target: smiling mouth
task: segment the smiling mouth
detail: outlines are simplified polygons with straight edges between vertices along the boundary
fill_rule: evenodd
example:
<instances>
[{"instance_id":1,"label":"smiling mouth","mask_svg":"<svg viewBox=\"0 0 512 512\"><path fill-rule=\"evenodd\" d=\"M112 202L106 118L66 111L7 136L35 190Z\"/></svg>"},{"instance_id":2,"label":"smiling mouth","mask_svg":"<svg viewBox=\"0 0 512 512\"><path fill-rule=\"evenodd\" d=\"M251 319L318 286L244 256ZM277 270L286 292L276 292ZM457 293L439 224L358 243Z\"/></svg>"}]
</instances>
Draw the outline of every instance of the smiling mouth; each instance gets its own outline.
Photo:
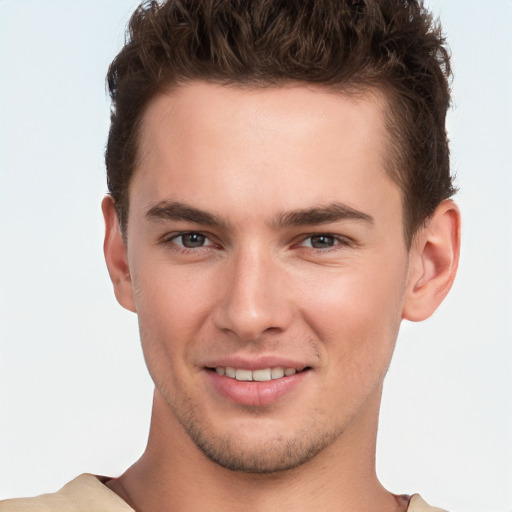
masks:
<instances>
[{"instance_id":1,"label":"smiling mouth","mask_svg":"<svg viewBox=\"0 0 512 512\"><path fill-rule=\"evenodd\" d=\"M252 382L250 381L262 382L280 379L284 377L288 377L307 370L310 368L306 367L300 370L294 368L274 367L255 370L241 369L230 367L216 367L214 368L209 368L209 370L213 371L219 375L224 376L239 381Z\"/></svg>"}]
</instances>

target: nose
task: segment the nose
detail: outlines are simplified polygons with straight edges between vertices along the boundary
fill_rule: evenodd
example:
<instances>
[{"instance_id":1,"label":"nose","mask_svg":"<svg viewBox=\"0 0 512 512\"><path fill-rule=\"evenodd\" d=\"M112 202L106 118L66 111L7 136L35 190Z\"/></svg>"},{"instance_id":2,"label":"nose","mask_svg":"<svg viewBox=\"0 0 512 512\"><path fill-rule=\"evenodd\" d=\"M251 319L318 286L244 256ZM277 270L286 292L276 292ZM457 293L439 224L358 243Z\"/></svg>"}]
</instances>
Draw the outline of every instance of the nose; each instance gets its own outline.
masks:
<instances>
[{"instance_id":1,"label":"nose","mask_svg":"<svg viewBox=\"0 0 512 512\"><path fill-rule=\"evenodd\" d=\"M264 334L271 332L283 332L289 327L293 314L292 303L285 284L285 274L282 268L267 251L256 248L248 248L232 256L227 264L222 287L222 298L217 305L215 317L216 327L221 330L233 332L240 339L244 341L256 341Z\"/></svg>"}]
</instances>

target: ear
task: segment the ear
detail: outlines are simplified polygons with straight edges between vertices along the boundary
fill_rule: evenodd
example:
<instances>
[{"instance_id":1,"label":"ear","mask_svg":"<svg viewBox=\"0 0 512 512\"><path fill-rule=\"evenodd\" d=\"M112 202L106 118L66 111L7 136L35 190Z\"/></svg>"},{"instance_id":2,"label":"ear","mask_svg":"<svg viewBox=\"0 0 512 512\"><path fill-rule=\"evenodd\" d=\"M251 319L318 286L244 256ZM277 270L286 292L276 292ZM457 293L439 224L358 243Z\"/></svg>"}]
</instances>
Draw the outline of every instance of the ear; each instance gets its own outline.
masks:
<instances>
[{"instance_id":1,"label":"ear","mask_svg":"<svg viewBox=\"0 0 512 512\"><path fill-rule=\"evenodd\" d=\"M102 200L102 208L105 224L104 254L110 277L114 287L114 293L119 303L125 308L133 312L136 312L129 266L128 261L126 245L122 235L113 198L109 194Z\"/></svg>"},{"instance_id":2,"label":"ear","mask_svg":"<svg viewBox=\"0 0 512 512\"><path fill-rule=\"evenodd\" d=\"M445 297L450 289L454 280L458 266L460 247L460 235L461 225L459 209L453 201L445 200L439 205L426 225L418 231L414 238L410 252L409 265L409 273L402 314L402 318L414 321L421 321L431 316Z\"/></svg>"}]
</instances>

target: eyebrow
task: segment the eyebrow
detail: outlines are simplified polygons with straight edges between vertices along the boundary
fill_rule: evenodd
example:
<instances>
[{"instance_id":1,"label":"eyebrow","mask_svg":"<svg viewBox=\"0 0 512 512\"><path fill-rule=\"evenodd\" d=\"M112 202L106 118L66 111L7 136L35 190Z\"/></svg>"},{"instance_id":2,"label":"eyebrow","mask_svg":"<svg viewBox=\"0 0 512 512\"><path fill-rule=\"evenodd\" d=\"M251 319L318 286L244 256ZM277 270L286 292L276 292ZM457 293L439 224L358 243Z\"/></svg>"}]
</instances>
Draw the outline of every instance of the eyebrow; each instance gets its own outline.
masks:
<instances>
[{"instance_id":1,"label":"eyebrow","mask_svg":"<svg viewBox=\"0 0 512 512\"><path fill-rule=\"evenodd\" d=\"M146 218L150 220L186 221L208 226L214 226L223 228L227 228L227 222L217 216L203 210L178 202L161 201L149 209L146 213Z\"/></svg>"},{"instance_id":2,"label":"eyebrow","mask_svg":"<svg viewBox=\"0 0 512 512\"><path fill-rule=\"evenodd\" d=\"M341 203L336 202L323 206L294 210L277 214L270 224L276 229L289 226L308 226L322 224L344 220L355 220L373 224L374 220L372 216ZM216 215L180 202L161 201L150 208L145 215L149 220L164 221L186 221L198 224L226 229L231 225L227 221Z\"/></svg>"},{"instance_id":3,"label":"eyebrow","mask_svg":"<svg viewBox=\"0 0 512 512\"><path fill-rule=\"evenodd\" d=\"M355 220L373 224L374 220L372 216L363 212L357 210L342 203L335 202L324 206L302 209L281 213L275 217L273 224L277 228L285 226L301 226L314 225L339 221L344 220Z\"/></svg>"}]
</instances>

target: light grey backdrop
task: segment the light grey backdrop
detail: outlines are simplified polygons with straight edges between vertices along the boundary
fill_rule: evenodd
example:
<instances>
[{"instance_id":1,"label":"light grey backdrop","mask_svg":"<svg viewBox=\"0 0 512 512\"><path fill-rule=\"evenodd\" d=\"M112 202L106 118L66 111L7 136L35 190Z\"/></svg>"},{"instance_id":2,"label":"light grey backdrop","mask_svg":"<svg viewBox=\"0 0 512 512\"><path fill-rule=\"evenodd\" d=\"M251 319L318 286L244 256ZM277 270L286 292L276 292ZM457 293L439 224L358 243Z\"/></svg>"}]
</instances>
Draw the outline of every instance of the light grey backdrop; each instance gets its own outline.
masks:
<instances>
[{"instance_id":1,"label":"light grey backdrop","mask_svg":"<svg viewBox=\"0 0 512 512\"><path fill-rule=\"evenodd\" d=\"M53 491L81 472L119 475L144 449L149 419L152 387L141 356L135 317L116 305L102 257L102 225L99 204L105 190L103 153L108 125L108 105L103 84L107 66L122 44L124 25L137 2L130 0L0 0L0 498ZM510 200L512 185L512 70L512 1L432 0L427 2L442 19L453 52L455 108L449 118L453 163L461 190L458 196L464 219L461 269L452 293L433 318L422 324L404 324L386 386L378 451L378 471L385 485L395 492L421 492L427 500L456 512L512 511L512 355L511 351L512 219Z\"/></svg>"}]
</instances>

